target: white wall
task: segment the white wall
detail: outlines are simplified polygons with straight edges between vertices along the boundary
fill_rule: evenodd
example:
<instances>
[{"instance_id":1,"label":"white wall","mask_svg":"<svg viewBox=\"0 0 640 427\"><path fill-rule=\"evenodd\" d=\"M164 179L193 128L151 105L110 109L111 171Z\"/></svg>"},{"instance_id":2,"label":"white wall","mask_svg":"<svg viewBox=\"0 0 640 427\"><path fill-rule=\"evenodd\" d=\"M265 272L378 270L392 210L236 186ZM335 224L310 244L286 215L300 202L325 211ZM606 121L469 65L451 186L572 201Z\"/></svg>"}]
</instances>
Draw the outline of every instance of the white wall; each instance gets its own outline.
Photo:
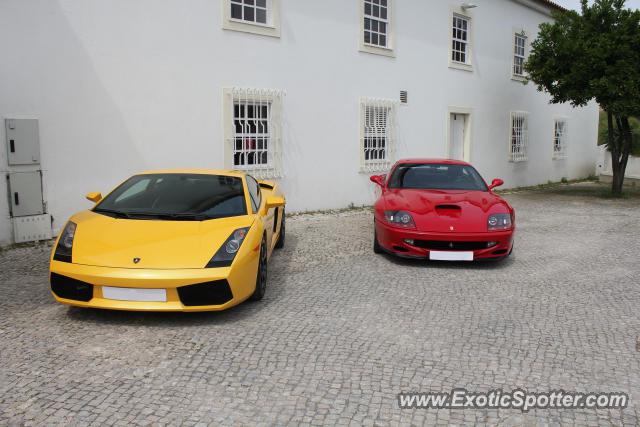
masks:
<instances>
[{"instance_id":1,"label":"white wall","mask_svg":"<svg viewBox=\"0 0 640 427\"><path fill-rule=\"evenodd\" d=\"M282 180L291 210L307 210L373 203L374 190L366 175L359 173L359 98L363 96L397 99L401 89L409 92L409 105L399 107L399 157L445 157L448 106L473 108L471 160L486 178L501 177L511 187L592 175L596 159L597 106L574 110L568 106L549 106L547 96L510 79L513 28L525 28L533 41L538 24L549 17L510 0L475 0L479 7L471 10L474 32L473 73L448 68L450 12L460 1L397 0L395 10L396 58L358 52L359 22L358 0L281 0L281 38L276 38L222 30L220 0L1 0L0 5L0 39L5 41L0 59L0 117L29 116L39 118L45 195L57 231L71 213L91 206L82 196L88 191L106 191L137 170L167 167L223 167L222 87L239 86L285 89L285 176ZM507 161L510 110L530 111L529 162L515 164ZM568 160L552 161L553 116L570 117L570 146ZM12 240L5 186L0 184L0 243ZM0 168L6 168L6 149L1 149ZM6 140L1 129L0 146Z\"/></svg>"}]
</instances>

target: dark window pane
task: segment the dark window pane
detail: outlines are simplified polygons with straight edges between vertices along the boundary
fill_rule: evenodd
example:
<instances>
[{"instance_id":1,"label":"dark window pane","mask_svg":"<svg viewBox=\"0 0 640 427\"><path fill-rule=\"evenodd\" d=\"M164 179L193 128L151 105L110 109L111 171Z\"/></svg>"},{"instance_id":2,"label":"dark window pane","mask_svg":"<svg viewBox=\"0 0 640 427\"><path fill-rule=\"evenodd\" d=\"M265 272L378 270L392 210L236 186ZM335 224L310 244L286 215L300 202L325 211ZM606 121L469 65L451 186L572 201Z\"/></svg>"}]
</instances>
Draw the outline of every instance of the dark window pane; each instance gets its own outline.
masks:
<instances>
[{"instance_id":1,"label":"dark window pane","mask_svg":"<svg viewBox=\"0 0 640 427\"><path fill-rule=\"evenodd\" d=\"M378 23L379 25L378 21L374 20L372 20L372 30L375 32L379 31L378 30Z\"/></svg>"},{"instance_id":2,"label":"dark window pane","mask_svg":"<svg viewBox=\"0 0 640 427\"><path fill-rule=\"evenodd\" d=\"M256 10L252 7L246 6L244 8L244 18L242 18L246 21L254 21L254 10Z\"/></svg>"},{"instance_id":3,"label":"dark window pane","mask_svg":"<svg viewBox=\"0 0 640 427\"><path fill-rule=\"evenodd\" d=\"M256 0L256 5L260 7L266 8L266 0Z\"/></svg>"},{"instance_id":4,"label":"dark window pane","mask_svg":"<svg viewBox=\"0 0 640 427\"><path fill-rule=\"evenodd\" d=\"M384 35L380 35L379 38L379 45L382 46L386 47L386 36Z\"/></svg>"},{"instance_id":5,"label":"dark window pane","mask_svg":"<svg viewBox=\"0 0 640 427\"><path fill-rule=\"evenodd\" d=\"M379 17L380 15L380 10L379 6L373 6L372 15L375 17Z\"/></svg>"},{"instance_id":6,"label":"dark window pane","mask_svg":"<svg viewBox=\"0 0 640 427\"><path fill-rule=\"evenodd\" d=\"M365 31L364 34L364 39L365 43L371 43L371 33L369 31Z\"/></svg>"},{"instance_id":7,"label":"dark window pane","mask_svg":"<svg viewBox=\"0 0 640 427\"><path fill-rule=\"evenodd\" d=\"M378 43L378 34L376 33L372 33L371 38L371 43L377 45Z\"/></svg>"},{"instance_id":8,"label":"dark window pane","mask_svg":"<svg viewBox=\"0 0 640 427\"><path fill-rule=\"evenodd\" d=\"M365 14L367 15L371 15L371 4L367 3L365 3Z\"/></svg>"},{"instance_id":9,"label":"dark window pane","mask_svg":"<svg viewBox=\"0 0 640 427\"><path fill-rule=\"evenodd\" d=\"M381 22L379 24L379 32L382 33L386 34L387 30L386 29L386 24L387 23Z\"/></svg>"},{"instance_id":10,"label":"dark window pane","mask_svg":"<svg viewBox=\"0 0 640 427\"><path fill-rule=\"evenodd\" d=\"M383 19L387 19L387 8L381 8L380 15L381 18Z\"/></svg>"},{"instance_id":11,"label":"dark window pane","mask_svg":"<svg viewBox=\"0 0 640 427\"><path fill-rule=\"evenodd\" d=\"M380 0L380 4L383 6L387 6L387 0Z\"/></svg>"},{"instance_id":12,"label":"dark window pane","mask_svg":"<svg viewBox=\"0 0 640 427\"><path fill-rule=\"evenodd\" d=\"M231 5L231 17L235 19L242 19L242 8L240 5L233 3Z\"/></svg>"},{"instance_id":13,"label":"dark window pane","mask_svg":"<svg viewBox=\"0 0 640 427\"><path fill-rule=\"evenodd\" d=\"M365 18L364 23L364 27L366 30L370 30L371 28L371 20L369 18Z\"/></svg>"},{"instance_id":14,"label":"dark window pane","mask_svg":"<svg viewBox=\"0 0 640 427\"><path fill-rule=\"evenodd\" d=\"M266 24L267 19L266 16L266 10L262 9L256 9L256 22Z\"/></svg>"},{"instance_id":15,"label":"dark window pane","mask_svg":"<svg viewBox=\"0 0 640 427\"><path fill-rule=\"evenodd\" d=\"M248 5L252 5L254 4L254 0L244 0L244 4Z\"/></svg>"}]
</instances>

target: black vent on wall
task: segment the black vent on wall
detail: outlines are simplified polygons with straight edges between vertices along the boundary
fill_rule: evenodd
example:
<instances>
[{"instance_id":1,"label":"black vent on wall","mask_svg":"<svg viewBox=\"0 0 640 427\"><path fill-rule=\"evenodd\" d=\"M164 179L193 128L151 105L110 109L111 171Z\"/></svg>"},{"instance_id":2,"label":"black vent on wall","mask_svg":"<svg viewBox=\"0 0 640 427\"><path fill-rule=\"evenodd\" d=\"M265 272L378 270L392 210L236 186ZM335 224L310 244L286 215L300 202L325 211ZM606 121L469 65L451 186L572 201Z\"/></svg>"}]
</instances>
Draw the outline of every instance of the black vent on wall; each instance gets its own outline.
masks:
<instances>
[{"instance_id":1,"label":"black vent on wall","mask_svg":"<svg viewBox=\"0 0 640 427\"><path fill-rule=\"evenodd\" d=\"M408 102L408 94L406 90L401 90L400 93L400 102L403 104L407 104Z\"/></svg>"}]
</instances>

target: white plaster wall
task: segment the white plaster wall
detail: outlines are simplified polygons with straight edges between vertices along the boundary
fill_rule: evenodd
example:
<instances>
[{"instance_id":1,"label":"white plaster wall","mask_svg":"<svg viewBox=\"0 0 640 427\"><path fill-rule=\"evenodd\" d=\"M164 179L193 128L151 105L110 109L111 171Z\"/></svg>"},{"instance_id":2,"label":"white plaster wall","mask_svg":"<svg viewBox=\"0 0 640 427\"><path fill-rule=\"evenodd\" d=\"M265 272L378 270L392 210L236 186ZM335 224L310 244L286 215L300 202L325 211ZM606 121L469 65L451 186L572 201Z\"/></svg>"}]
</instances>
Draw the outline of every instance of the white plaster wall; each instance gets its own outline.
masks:
<instances>
[{"instance_id":1,"label":"white plaster wall","mask_svg":"<svg viewBox=\"0 0 640 427\"><path fill-rule=\"evenodd\" d=\"M222 30L220 0L0 0L0 39L5 41L0 59L0 117L26 116L39 118L45 194L56 232L73 212L91 206L82 196L89 191L106 192L129 175L144 169L171 167L223 167L222 87L241 86L285 89L285 177L281 181L287 193L290 210L310 210L372 203L375 192L366 175L359 173L359 98L363 96L398 99L400 89L409 91L409 105L399 107L399 157L445 157L447 112L450 105L473 109L471 160L488 180L499 176L511 187L594 174L596 160L597 106L576 110L566 106L549 106L547 96L510 79L513 28L525 28L533 41L538 24L549 17L510 0L475 0L479 7L472 9L474 72L448 69L450 12L460 1L396 0L395 19L396 58L358 52L359 23L358 0L281 0L281 38L275 38ZM530 111L529 161L521 164L507 161L510 110ZM569 159L552 161L553 117L566 115L570 121ZM5 185L0 184L0 244L12 241ZM7 169L4 127L0 131L0 169Z\"/></svg>"}]
</instances>

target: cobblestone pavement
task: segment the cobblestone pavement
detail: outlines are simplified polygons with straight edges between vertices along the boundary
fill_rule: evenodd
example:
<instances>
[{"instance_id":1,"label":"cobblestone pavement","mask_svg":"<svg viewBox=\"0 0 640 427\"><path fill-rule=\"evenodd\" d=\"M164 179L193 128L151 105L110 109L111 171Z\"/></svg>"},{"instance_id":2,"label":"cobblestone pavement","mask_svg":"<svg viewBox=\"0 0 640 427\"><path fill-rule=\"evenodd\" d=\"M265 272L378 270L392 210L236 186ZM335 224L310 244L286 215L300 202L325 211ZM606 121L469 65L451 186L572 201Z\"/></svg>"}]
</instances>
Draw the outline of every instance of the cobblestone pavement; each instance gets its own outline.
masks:
<instances>
[{"instance_id":1,"label":"cobblestone pavement","mask_svg":"<svg viewBox=\"0 0 640 427\"><path fill-rule=\"evenodd\" d=\"M613 201L595 197L584 186L561 190L506 195L519 212L515 257L501 263L455 264L401 261L372 253L372 214L366 210L290 217L286 248L276 254L271 265L267 297L260 303L245 303L227 312L189 314L133 313L75 309L56 304L49 293L47 279L48 245L8 250L0 254L0 424L103 424L246 425L345 425L468 424L533 425L639 425L640 419L640 354L636 348L640 331L640 197ZM626 410L536 410L523 414L518 410L398 410L396 394L402 391L448 391L459 386L475 391L523 388L529 390L623 391L630 394L631 404Z\"/></svg>"}]
</instances>

